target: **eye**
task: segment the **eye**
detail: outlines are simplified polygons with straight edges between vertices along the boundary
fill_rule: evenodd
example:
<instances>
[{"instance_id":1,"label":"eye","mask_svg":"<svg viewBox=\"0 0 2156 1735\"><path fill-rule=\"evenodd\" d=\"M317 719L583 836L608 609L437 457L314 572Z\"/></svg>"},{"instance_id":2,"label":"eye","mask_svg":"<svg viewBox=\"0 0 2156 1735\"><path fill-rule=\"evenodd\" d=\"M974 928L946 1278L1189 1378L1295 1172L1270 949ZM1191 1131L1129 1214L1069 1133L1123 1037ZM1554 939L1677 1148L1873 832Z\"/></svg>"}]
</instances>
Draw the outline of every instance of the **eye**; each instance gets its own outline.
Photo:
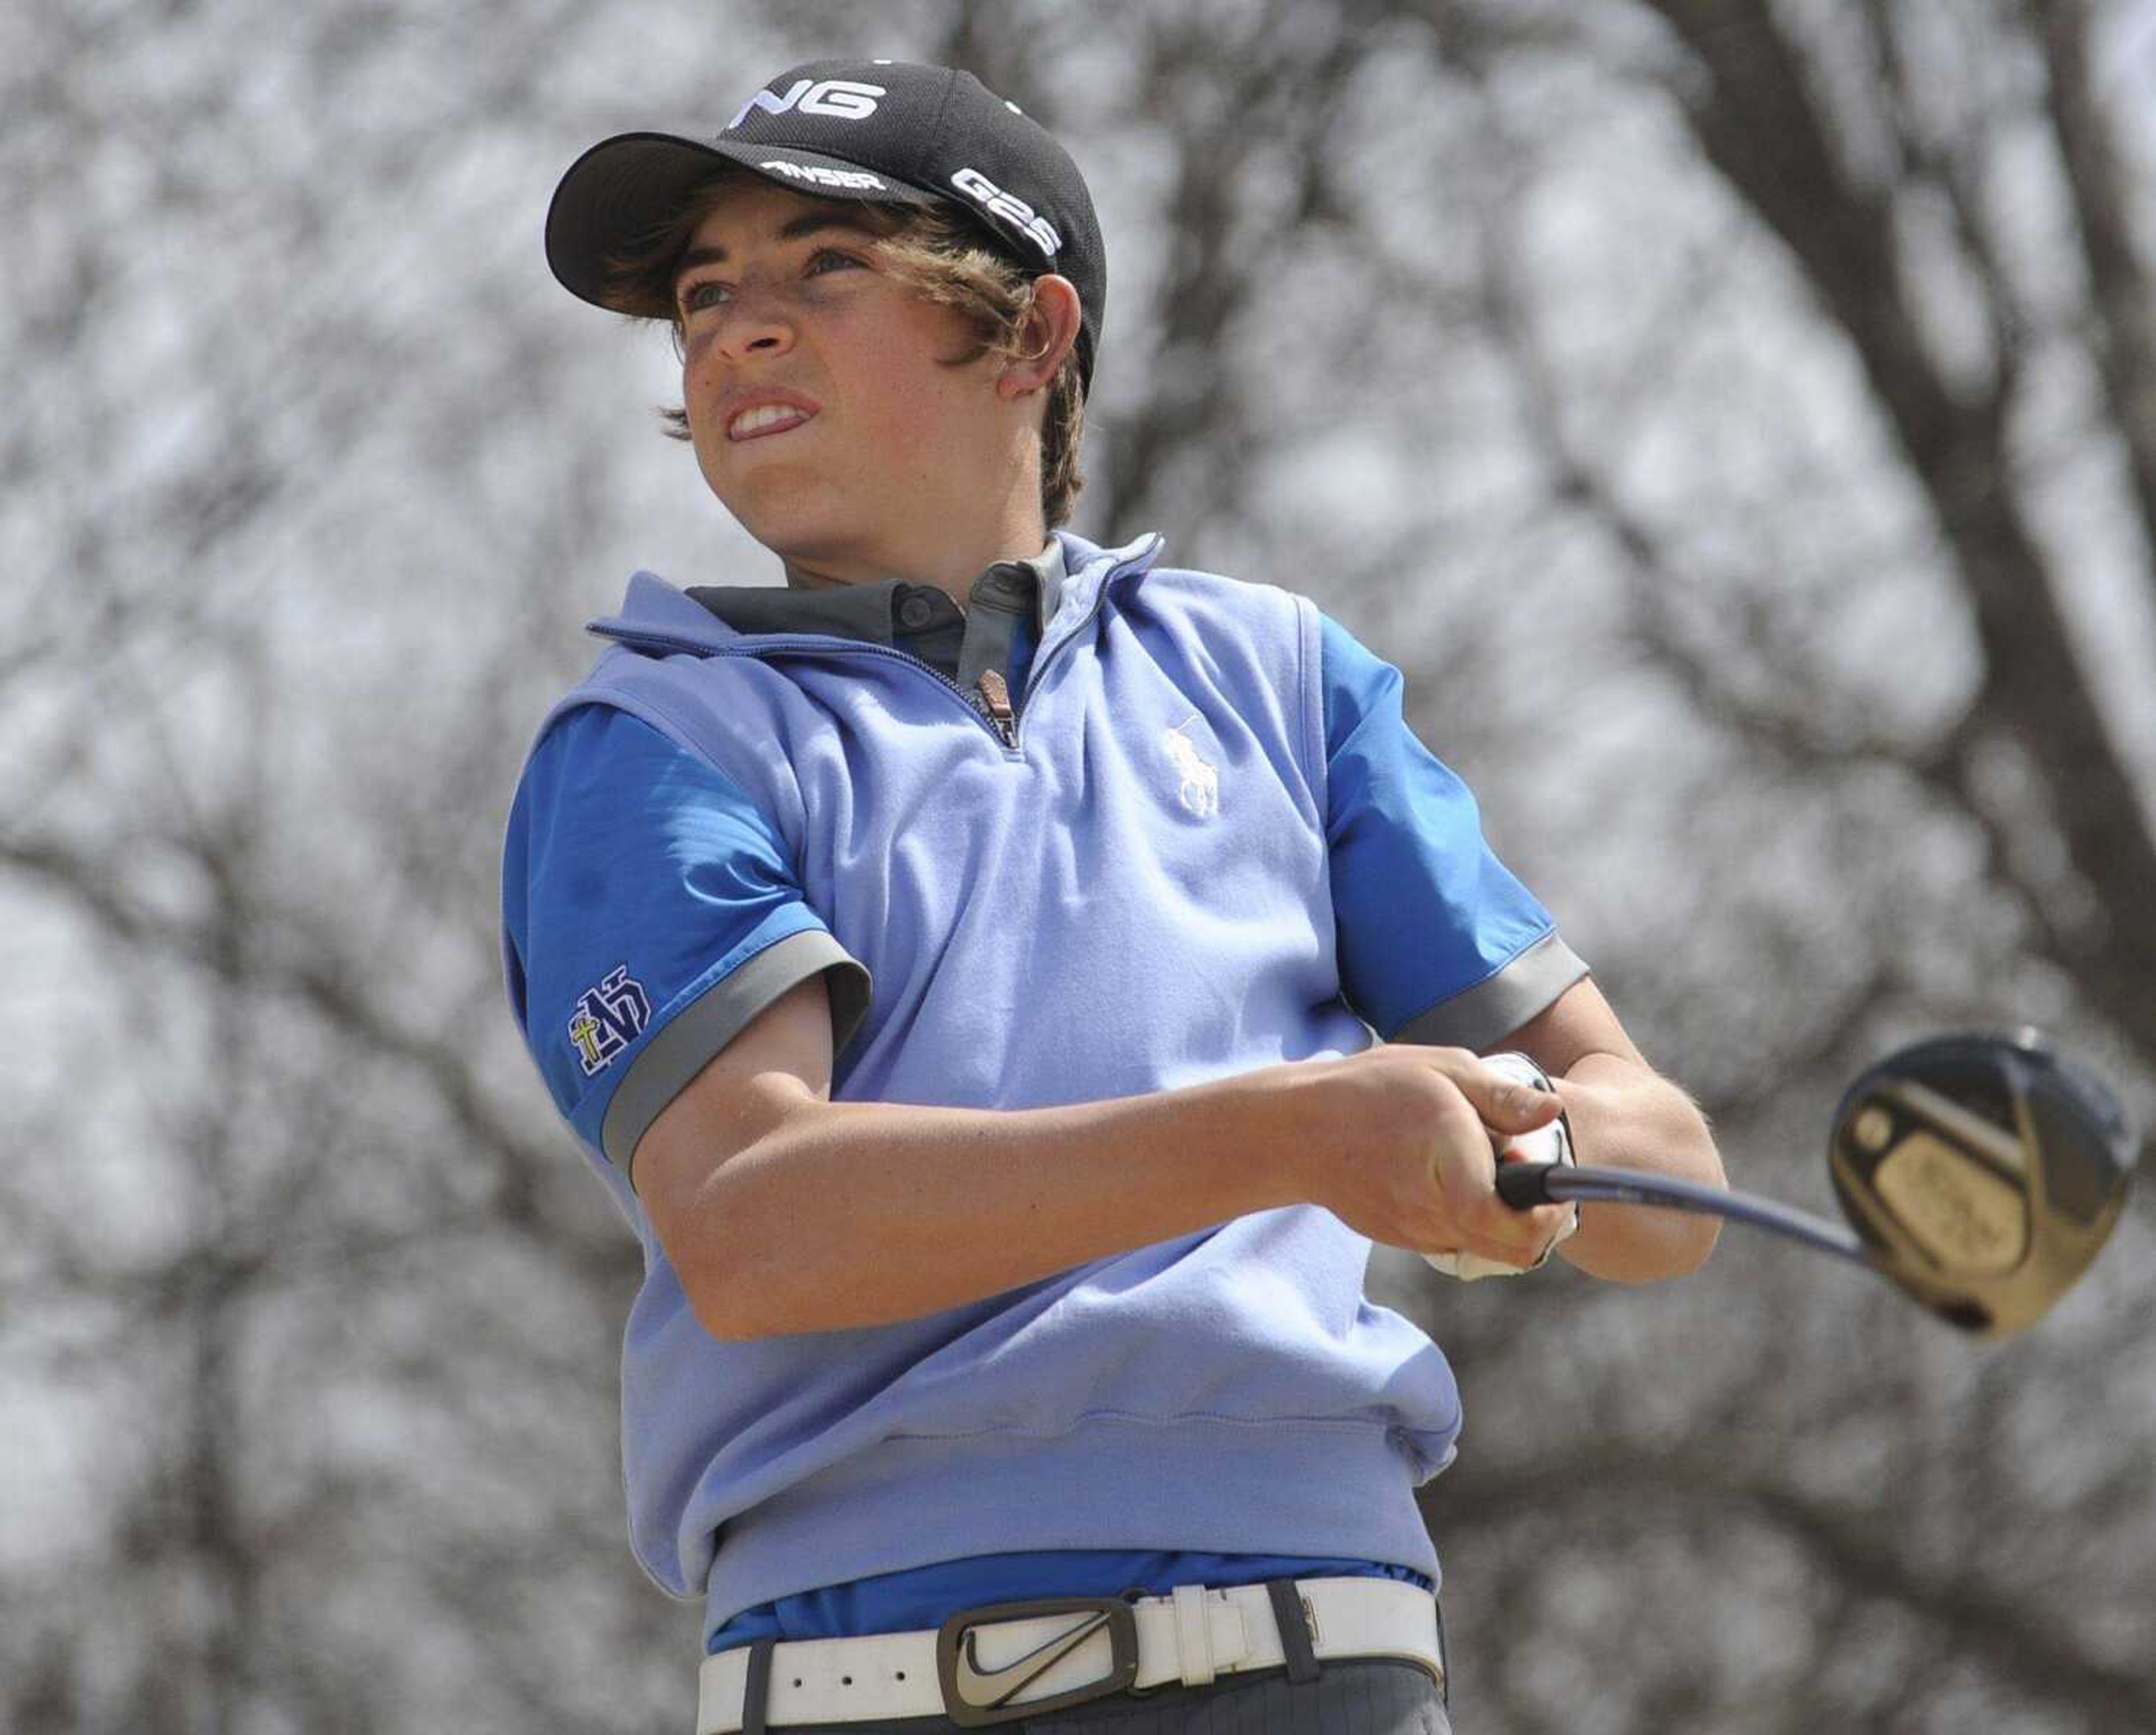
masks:
<instances>
[{"instance_id":1,"label":"eye","mask_svg":"<svg viewBox=\"0 0 2156 1735\"><path fill-rule=\"evenodd\" d=\"M731 285L715 279L703 279L683 284L677 292L680 307L685 314L718 305L732 294Z\"/></svg>"},{"instance_id":2,"label":"eye","mask_svg":"<svg viewBox=\"0 0 2156 1735\"><path fill-rule=\"evenodd\" d=\"M834 266L842 269L865 269L865 263L855 256L831 248L819 248L810 258L806 266L804 274L824 274L828 269Z\"/></svg>"}]
</instances>

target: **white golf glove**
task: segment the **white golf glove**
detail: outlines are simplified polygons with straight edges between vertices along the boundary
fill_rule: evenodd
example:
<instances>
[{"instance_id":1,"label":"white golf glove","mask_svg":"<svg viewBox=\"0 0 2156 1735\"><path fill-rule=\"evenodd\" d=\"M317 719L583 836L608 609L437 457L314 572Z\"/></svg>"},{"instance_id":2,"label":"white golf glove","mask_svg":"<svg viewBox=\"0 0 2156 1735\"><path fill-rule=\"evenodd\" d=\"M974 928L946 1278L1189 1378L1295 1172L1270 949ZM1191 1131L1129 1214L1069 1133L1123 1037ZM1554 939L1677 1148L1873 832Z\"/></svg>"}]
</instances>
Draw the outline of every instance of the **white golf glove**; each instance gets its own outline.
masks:
<instances>
[{"instance_id":1,"label":"white golf glove","mask_svg":"<svg viewBox=\"0 0 2156 1735\"><path fill-rule=\"evenodd\" d=\"M1531 1267L1516 1267L1469 1251L1423 1255L1429 1265L1441 1273L1466 1281L1495 1276L1517 1276L1544 1265L1557 1245L1574 1233L1578 1226L1577 1206L1567 1204L1563 1225ZM1505 1136L1497 1146L1497 1159L1575 1164L1568 1118L1562 1114L1543 1128L1522 1134ZM1525 1054L1509 1051L1482 1057L1485 1064L1513 1079L1546 1092L1552 1090L1551 1081L1540 1067Z\"/></svg>"}]
</instances>

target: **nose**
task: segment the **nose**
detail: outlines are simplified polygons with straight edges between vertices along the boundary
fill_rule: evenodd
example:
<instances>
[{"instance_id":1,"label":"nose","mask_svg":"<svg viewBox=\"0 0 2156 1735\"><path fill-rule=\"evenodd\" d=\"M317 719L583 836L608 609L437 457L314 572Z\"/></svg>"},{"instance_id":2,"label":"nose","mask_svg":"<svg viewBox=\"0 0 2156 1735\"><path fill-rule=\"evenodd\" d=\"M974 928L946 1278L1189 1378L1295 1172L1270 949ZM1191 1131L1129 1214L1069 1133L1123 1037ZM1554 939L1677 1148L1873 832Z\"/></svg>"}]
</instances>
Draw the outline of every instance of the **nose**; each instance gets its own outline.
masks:
<instances>
[{"instance_id":1,"label":"nose","mask_svg":"<svg viewBox=\"0 0 2156 1735\"><path fill-rule=\"evenodd\" d=\"M747 356L783 355L793 346L795 324L782 294L767 285L744 285L737 290L735 299L722 313L715 345L728 360L740 360Z\"/></svg>"}]
</instances>

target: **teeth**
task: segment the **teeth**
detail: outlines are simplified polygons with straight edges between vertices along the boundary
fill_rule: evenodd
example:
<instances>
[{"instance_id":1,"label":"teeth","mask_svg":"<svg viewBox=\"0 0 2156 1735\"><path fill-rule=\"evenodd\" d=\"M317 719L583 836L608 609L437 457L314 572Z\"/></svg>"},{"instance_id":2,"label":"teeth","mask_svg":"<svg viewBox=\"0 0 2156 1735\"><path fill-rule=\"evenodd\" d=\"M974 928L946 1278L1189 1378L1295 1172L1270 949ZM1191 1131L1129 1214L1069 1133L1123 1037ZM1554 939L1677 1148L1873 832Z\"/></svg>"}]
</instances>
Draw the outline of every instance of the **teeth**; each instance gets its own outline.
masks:
<instances>
[{"instance_id":1,"label":"teeth","mask_svg":"<svg viewBox=\"0 0 2156 1735\"><path fill-rule=\"evenodd\" d=\"M729 425L730 438L739 438L782 422L795 419L806 419L806 413L795 407L775 404L767 404L752 408L736 417Z\"/></svg>"}]
</instances>

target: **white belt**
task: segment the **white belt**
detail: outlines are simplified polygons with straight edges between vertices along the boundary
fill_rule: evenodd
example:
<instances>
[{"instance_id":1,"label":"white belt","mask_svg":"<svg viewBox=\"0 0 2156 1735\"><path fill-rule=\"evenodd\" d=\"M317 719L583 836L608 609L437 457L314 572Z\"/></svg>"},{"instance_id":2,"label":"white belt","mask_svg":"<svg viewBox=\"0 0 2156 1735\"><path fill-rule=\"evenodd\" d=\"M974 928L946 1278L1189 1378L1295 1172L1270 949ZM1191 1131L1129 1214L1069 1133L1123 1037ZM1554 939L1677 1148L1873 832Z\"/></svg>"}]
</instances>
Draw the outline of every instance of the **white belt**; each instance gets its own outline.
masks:
<instances>
[{"instance_id":1,"label":"white belt","mask_svg":"<svg viewBox=\"0 0 2156 1735\"><path fill-rule=\"evenodd\" d=\"M766 1717L771 1726L954 1715L944 1692L947 1673L960 1698L994 1715L1096 1686L1116 1672L1115 1616L1080 1609L995 1621L986 1610L956 1616L942 1629L848 1638L780 1642L772 1648ZM1140 1691L1175 1681L1201 1686L1224 1675L1279 1666L1288 1661L1265 1585L1214 1589L1193 1585L1124 1605L1135 1624L1135 1673L1127 1688ZM1443 1684L1435 1600L1430 1593L1399 1581L1370 1576L1297 1580L1316 1660L1385 1657L1415 1663ZM706 1658L700 1668L697 1735L732 1735L743 1728L751 1647L737 1646ZM945 1636L943 1668L939 1671L939 1636Z\"/></svg>"}]
</instances>

